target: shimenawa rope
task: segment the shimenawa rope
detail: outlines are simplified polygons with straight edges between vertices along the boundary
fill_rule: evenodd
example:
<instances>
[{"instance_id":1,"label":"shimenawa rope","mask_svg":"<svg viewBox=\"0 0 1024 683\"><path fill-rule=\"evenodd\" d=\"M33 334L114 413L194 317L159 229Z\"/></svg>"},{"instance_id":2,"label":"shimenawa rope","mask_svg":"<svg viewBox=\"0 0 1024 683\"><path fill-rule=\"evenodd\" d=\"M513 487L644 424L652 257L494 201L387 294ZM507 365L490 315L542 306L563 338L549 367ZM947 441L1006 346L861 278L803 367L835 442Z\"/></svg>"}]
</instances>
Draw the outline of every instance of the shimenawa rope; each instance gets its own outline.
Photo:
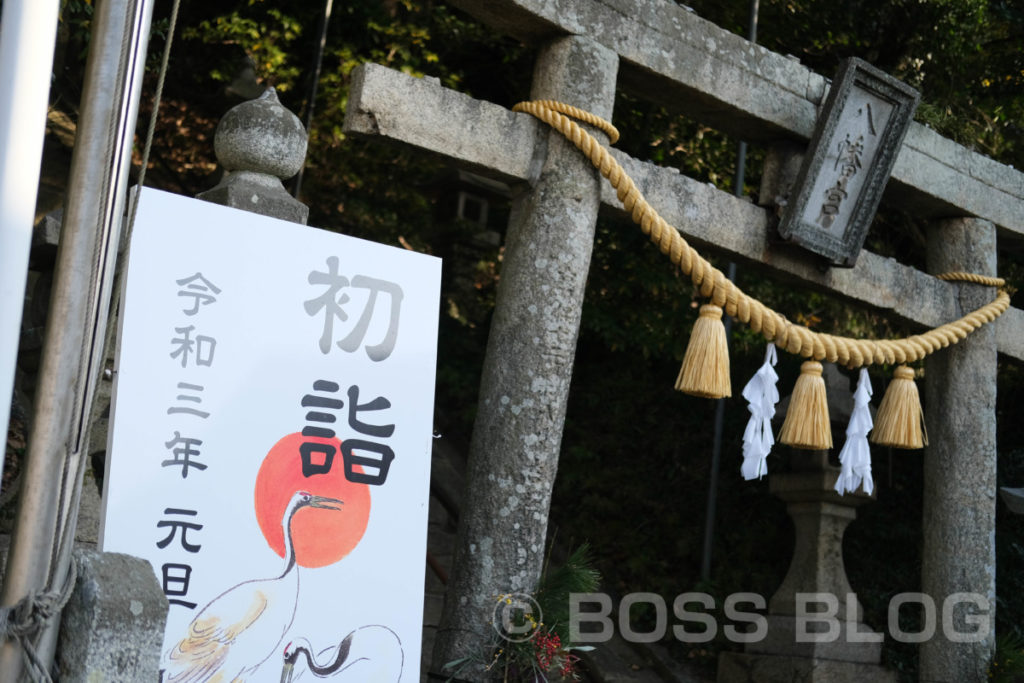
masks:
<instances>
[{"instance_id":1,"label":"shimenawa rope","mask_svg":"<svg viewBox=\"0 0 1024 683\"><path fill-rule=\"evenodd\" d=\"M677 230L671 227L646 200L618 162L596 139L568 117L576 118L605 132L613 143L619 137L618 131L612 124L588 112L550 99L518 103L512 110L531 114L561 133L577 147L612 185L624 207L641 229L697 286L701 294L727 313L784 350L817 361L824 360L854 368L880 363L902 364L916 361L939 349L962 340L970 333L1004 313L1010 305L1010 295L1000 288L994 300L957 320L937 327L922 334L894 340L855 339L816 332L794 323L744 292L690 246ZM1003 288L1005 282L1001 279L960 272L939 275L942 280L969 282Z\"/></svg>"}]
</instances>

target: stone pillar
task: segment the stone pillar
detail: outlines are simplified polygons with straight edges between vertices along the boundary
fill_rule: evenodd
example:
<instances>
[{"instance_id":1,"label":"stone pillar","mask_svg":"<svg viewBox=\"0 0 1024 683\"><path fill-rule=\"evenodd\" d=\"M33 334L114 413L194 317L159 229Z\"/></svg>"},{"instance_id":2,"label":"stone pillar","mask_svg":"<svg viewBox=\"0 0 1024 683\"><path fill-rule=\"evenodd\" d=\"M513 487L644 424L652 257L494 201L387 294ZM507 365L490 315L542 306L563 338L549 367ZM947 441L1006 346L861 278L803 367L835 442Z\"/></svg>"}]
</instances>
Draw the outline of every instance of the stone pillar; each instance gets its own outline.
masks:
<instances>
[{"instance_id":1,"label":"stone pillar","mask_svg":"<svg viewBox=\"0 0 1024 683\"><path fill-rule=\"evenodd\" d=\"M62 614L57 666L60 672L59 680L69 683L83 683L97 681L146 682L159 680L160 654L168 605L151 566L147 561L123 554L77 550L74 555L78 573L75 589Z\"/></svg>"},{"instance_id":2,"label":"stone pillar","mask_svg":"<svg viewBox=\"0 0 1024 683\"><path fill-rule=\"evenodd\" d=\"M477 416L470 448L465 498L451 576L433 658L433 669L439 672L444 664L470 655L486 657L496 594L533 591L539 578L545 553L548 510L557 465L582 305L599 204L599 175L578 151L559 134L542 125L535 156L540 171L537 181L513 204L498 294L482 374ZM542 48L534 72L531 99L558 99L611 119L618 63L617 54L585 37L564 37ZM462 671L460 677L479 678L483 673Z\"/></svg>"},{"instance_id":3,"label":"stone pillar","mask_svg":"<svg viewBox=\"0 0 1024 683\"><path fill-rule=\"evenodd\" d=\"M920 680L960 682L985 680L995 641L995 594L996 390L997 354L994 326L986 325L956 345L929 355L926 366L925 409L929 443L924 456L922 591L935 601L936 634L920 646ZM937 221L928 234L927 267L931 273L960 270L986 275L996 275L996 233L993 224L981 219L963 218ZM960 604L953 613L953 629L965 634L977 630L978 619L988 628L988 635L977 642L953 642L943 630L943 603L956 593L974 594L988 605ZM958 316L992 300L993 288L966 283L951 284ZM977 615L965 623L964 614Z\"/></svg>"},{"instance_id":4,"label":"stone pillar","mask_svg":"<svg viewBox=\"0 0 1024 683\"><path fill-rule=\"evenodd\" d=\"M271 86L258 98L240 104L228 111L218 124L214 142L217 160L229 172L223 181L214 188L199 194L197 198L226 206L306 225L308 207L290 196L280 181L294 176L303 166L307 147L307 134L298 118L279 103L275 90Z\"/></svg>"}]
</instances>

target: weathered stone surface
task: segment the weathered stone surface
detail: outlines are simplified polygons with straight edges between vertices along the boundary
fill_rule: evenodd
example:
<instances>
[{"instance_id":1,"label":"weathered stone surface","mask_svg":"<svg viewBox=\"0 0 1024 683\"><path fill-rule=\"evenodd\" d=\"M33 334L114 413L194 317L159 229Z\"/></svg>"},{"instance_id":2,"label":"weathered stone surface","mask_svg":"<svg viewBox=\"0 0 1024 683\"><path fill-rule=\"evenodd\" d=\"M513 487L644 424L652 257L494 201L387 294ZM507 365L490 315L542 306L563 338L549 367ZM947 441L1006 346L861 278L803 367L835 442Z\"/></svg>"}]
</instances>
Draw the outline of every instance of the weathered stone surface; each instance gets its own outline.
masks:
<instances>
[{"instance_id":1,"label":"weathered stone surface","mask_svg":"<svg viewBox=\"0 0 1024 683\"><path fill-rule=\"evenodd\" d=\"M279 180L273 176L246 171L236 171L229 174L220 184L208 191L198 194L196 198L214 203L296 223L305 224L308 219L308 207L289 195Z\"/></svg>"},{"instance_id":2,"label":"weathered stone surface","mask_svg":"<svg viewBox=\"0 0 1024 683\"><path fill-rule=\"evenodd\" d=\"M834 624L825 620L819 621L809 612L824 609L823 605L810 603L807 610L808 623L800 624L796 616L771 614L767 617L768 629L766 637L760 641L747 644L744 651L751 654L772 655L786 657L833 660L877 665L880 661L883 635L854 620L848 623L844 614L844 597L839 595L840 613L835 617L838 621ZM838 633L834 639L824 637L831 634L833 625L838 628ZM823 634L820 641L812 640L809 634Z\"/></svg>"},{"instance_id":3,"label":"weathered stone surface","mask_svg":"<svg viewBox=\"0 0 1024 683\"><path fill-rule=\"evenodd\" d=\"M896 186L891 188L902 209L923 217L938 217L968 213L993 222L999 227L1018 235L1024 232L1024 176L1021 172L961 146L920 124L914 123L909 130L893 170Z\"/></svg>"},{"instance_id":4,"label":"weathered stone surface","mask_svg":"<svg viewBox=\"0 0 1024 683\"><path fill-rule=\"evenodd\" d=\"M215 134L215 153L219 162L229 171L246 170L272 175L283 180L295 175L301 168L305 158L307 143L306 131L297 117L281 105L273 88L268 88L259 98L242 103L229 110L219 122Z\"/></svg>"},{"instance_id":5,"label":"weathered stone surface","mask_svg":"<svg viewBox=\"0 0 1024 683\"><path fill-rule=\"evenodd\" d=\"M769 237L769 211L683 175L676 170L633 159L616 150L611 151L658 212L695 246L706 247L751 266L766 267L803 285L830 292L888 312L905 321L928 327L940 325L958 317L953 302L954 286L889 258L863 250L854 269L822 269L819 262L798 249L772 243ZM529 181L538 175L540 167L524 152L542 125L527 114L515 114L494 104L477 101L433 83L375 65L362 66L351 95L347 132L410 144L472 168L477 172L508 181ZM1024 361L1024 318L1019 309L1012 309L995 324L999 330L999 351ZM612 187L606 182L601 183L602 209L625 215ZM444 124L449 120L468 120L474 123L466 129Z\"/></svg>"},{"instance_id":6,"label":"weathered stone surface","mask_svg":"<svg viewBox=\"0 0 1024 683\"><path fill-rule=\"evenodd\" d=\"M923 494L922 590L936 602L939 622L935 636L920 646L921 680L962 681L985 681L989 659L994 649L995 626L996 384L996 334L993 328L983 328L959 344L929 356L926 366L926 416L929 444L925 450ZM975 219L951 219L935 223L928 237L927 264L931 271L964 270L985 274L996 273L996 234L993 224ZM959 592L973 593L988 601L988 608L971 612L988 616L990 634L979 642L953 642L947 639L941 622L942 606L948 596ZM966 311L991 298L992 288L960 283L956 304ZM976 627L964 625L960 609L954 614L954 626L958 632L973 632Z\"/></svg>"},{"instance_id":7,"label":"weathered stone surface","mask_svg":"<svg viewBox=\"0 0 1024 683\"><path fill-rule=\"evenodd\" d=\"M70 683L125 682L151 682L159 679L160 653L168 604L149 562L127 555L76 550L75 559L78 569L78 578L74 592L62 615L57 665L61 673L60 680Z\"/></svg>"},{"instance_id":8,"label":"weathered stone surface","mask_svg":"<svg viewBox=\"0 0 1024 683\"><path fill-rule=\"evenodd\" d=\"M759 205L766 207L781 207L788 203L789 197L798 176L806 148L801 144L791 141L783 141L772 145L768 148L762 170L761 184L759 190Z\"/></svg>"},{"instance_id":9,"label":"weathered stone surface","mask_svg":"<svg viewBox=\"0 0 1024 683\"><path fill-rule=\"evenodd\" d=\"M539 158L533 153L540 125L532 116L512 112L498 105L472 99L468 96L443 87L437 79L419 79L379 65L367 63L359 66L353 72L350 96L344 123L345 134L371 136L396 143L407 143L460 161L463 166L507 182L534 180L540 170Z\"/></svg>"},{"instance_id":10,"label":"weathered stone surface","mask_svg":"<svg viewBox=\"0 0 1024 683\"><path fill-rule=\"evenodd\" d=\"M93 471L91 467L87 467L83 479L75 537L76 542L86 548L93 549L97 547L102 516L103 505Z\"/></svg>"},{"instance_id":11,"label":"weathered stone surface","mask_svg":"<svg viewBox=\"0 0 1024 683\"><path fill-rule=\"evenodd\" d=\"M841 661L820 658L812 659L788 656L756 655L732 652L724 652L719 656L718 683L863 683L868 680L877 683L895 683L897 679L896 673L877 665Z\"/></svg>"},{"instance_id":12,"label":"weathered stone surface","mask_svg":"<svg viewBox=\"0 0 1024 683\"><path fill-rule=\"evenodd\" d=\"M1024 312L1020 309L1011 307L997 320L993 324L995 331L997 348L999 352L1020 360L1024 360Z\"/></svg>"},{"instance_id":13,"label":"weathered stone surface","mask_svg":"<svg viewBox=\"0 0 1024 683\"><path fill-rule=\"evenodd\" d=\"M664 101L693 117L712 122L730 132L744 131L745 139L773 139L794 130L809 139L814 126L816 102L808 100L808 92L823 94L823 79L795 61L753 44L670 1L618 0L614 2L587 0L506 0L482 3L471 0L455 0L454 4L501 31L531 41L563 33L587 35L620 55L625 85L642 92L646 98Z\"/></svg>"},{"instance_id":14,"label":"weathered stone surface","mask_svg":"<svg viewBox=\"0 0 1024 683\"><path fill-rule=\"evenodd\" d=\"M543 565L550 498L557 466L582 304L599 204L599 175L560 134L545 129L532 147L543 163L536 183L513 203L496 303L481 380L478 410L470 448L466 493L443 617L434 650L433 667L438 672L445 663L473 654L486 655L496 594L534 591ZM530 97L557 99L609 117L614 98L617 57L589 39L572 37L553 41L539 53ZM459 674L475 681L486 676L481 670ZM466 128L452 118L448 125L461 134Z\"/></svg>"},{"instance_id":15,"label":"weathered stone surface","mask_svg":"<svg viewBox=\"0 0 1024 683\"><path fill-rule=\"evenodd\" d=\"M197 198L222 205L305 225L308 218L308 207L295 199L284 188L280 180L293 176L301 169L305 156L307 144L306 132L297 117L280 104L274 91L271 87L260 98L243 103L228 111L219 124L215 136L215 152L220 163L228 172L224 180L211 190L198 194Z\"/></svg>"},{"instance_id":16,"label":"weathered stone surface","mask_svg":"<svg viewBox=\"0 0 1024 683\"><path fill-rule=\"evenodd\" d=\"M802 251L786 245L773 243L769 237L769 220L767 211L710 185L698 182L675 171L632 159L617 151L614 155L649 201L670 224L695 246L713 249L749 265L767 267L804 285L846 297L852 300L888 311L905 320L927 326L943 324L954 318L950 285L891 259L863 250L854 268L821 268L821 262ZM621 205L606 182L602 190L602 200L608 206L621 213Z\"/></svg>"},{"instance_id":17,"label":"weathered stone surface","mask_svg":"<svg viewBox=\"0 0 1024 683\"><path fill-rule=\"evenodd\" d=\"M452 0L454 4L501 31L525 40L545 40L564 32L589 36L620 55L623 85L726 132L747 140L769 142L785 137L808 140L813 132L817 107L826 92L826 80L797 61L775 54L703 19L670 0ZM1024 233L1024 174L941 137L918 123L912 125L896 163L887 197L898 197L902 207L924 216L946 216L967 213L990 220L1015 233Z\"/></svg>"}]
</instances>

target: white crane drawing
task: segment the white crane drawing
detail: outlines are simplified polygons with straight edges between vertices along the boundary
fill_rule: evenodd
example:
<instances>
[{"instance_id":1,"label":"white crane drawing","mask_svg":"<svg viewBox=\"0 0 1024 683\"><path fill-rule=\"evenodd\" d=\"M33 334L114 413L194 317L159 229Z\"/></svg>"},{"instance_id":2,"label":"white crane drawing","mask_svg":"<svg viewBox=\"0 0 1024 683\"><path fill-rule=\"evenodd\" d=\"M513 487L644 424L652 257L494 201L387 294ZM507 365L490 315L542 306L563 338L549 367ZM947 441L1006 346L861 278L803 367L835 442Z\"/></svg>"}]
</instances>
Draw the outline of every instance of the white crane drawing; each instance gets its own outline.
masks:
<instances>
[{"instance_id":1,"label":"white crane drawing","mask_svg":"<svg viewBox=\"0 0 1024 683\"><path fill-rule=\"evenodd\" d=\"M217 596L199 612L189 625L187 635L165 654L162 671L162 683L204 683L208 681L243 682L277 651L293 621L298 600L299 578L292 537L291 523L296 511L304 507L341 510L343 501L299 491L292 496L282 518L285 542L285 569L278 577L245 581L236 585Z\"/></svg>"}]
</instances>

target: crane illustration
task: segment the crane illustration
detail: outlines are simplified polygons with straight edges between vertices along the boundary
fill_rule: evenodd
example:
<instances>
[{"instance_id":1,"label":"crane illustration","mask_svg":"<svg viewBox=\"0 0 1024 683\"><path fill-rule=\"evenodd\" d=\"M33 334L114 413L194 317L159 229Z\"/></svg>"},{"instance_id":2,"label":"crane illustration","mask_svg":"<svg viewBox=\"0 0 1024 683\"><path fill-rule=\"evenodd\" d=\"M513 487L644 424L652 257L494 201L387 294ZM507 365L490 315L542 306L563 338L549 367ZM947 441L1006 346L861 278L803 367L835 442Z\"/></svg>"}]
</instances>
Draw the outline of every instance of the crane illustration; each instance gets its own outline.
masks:
<instances>
[{"instance_id":1,"label":"crane illustration","mask_svg":"<svg viewBox=\"0 0 1024 683\"><path fill-rule=\"evenodd\" d=\"M285 541L285 569L278 577L245 581L230 588L216 597L199 612L189 625L187 635L166 653L161 680L165 683L203 683L207 681L243 681L275 653L294 619L299 589L299 576L293 543L291 524L296 511L305 507L341 510L344 501L315 495L305 491L297 491L289 501L282 518Z\"/></svg>"},{"instance_id":2,"label":"crane illustration","mask_svg":"<svg viewBox=\"0 0 1024 683\"><path fill-rule=\"evenodd\" d=\"M294 637L283 650L284 660L280 683L291 683L301 677L302 672L296 673L294 668L301 658L305 660L305 666L316 678L329 678L341 681L347 680L363 682L372 680L377 683L399 683L404 667L404 654L399 636L389 627L375 624L360 627L352 631L337 645L332 645L317 652L306 638Z\"/></svg>"}]
</instances>

